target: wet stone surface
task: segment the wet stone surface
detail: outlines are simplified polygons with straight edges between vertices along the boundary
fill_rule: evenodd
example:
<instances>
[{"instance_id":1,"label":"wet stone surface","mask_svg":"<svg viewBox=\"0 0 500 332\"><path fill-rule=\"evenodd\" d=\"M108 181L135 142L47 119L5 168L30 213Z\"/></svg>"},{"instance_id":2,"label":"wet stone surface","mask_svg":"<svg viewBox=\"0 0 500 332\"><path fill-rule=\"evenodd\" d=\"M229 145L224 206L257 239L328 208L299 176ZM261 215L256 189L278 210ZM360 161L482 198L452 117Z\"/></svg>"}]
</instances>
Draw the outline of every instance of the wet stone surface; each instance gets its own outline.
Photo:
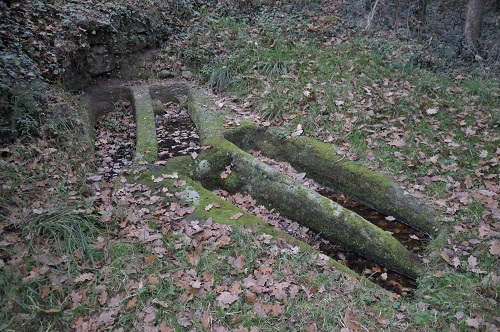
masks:
<instances>
[{"instance_id":1,"label":"wet stone surface","mask_svg":"<svg viewBox=\"0 0 500 332\"><path fill-rule=\"evenodd\" d=\"M158 159L163 160L174 157L184 155L194 155L200 152L200 145L199 136L194 125L189 116L186 109L181 107L175 103L163 103L164 113L160 114L155 117L156 129L158 145Z\"/></svg>"}]
</instances>

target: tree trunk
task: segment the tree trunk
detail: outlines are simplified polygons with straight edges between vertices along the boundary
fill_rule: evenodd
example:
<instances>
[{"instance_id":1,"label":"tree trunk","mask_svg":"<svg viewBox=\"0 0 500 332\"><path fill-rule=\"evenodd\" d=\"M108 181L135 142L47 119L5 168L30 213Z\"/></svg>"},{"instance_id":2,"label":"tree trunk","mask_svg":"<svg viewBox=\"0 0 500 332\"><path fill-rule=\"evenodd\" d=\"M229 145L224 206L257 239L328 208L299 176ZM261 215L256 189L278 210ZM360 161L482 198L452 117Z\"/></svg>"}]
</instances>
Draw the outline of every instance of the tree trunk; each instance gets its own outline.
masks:
<instances>
[{"instance_id":1,"label":"tree trunk","mask_svg":"<svg viewBox=\"0 0 500 332\"><path fill-rule=\"evenodd\" d=\"M414 13L417 20L422 24L426 22L427 1L428 0L417 0L416 3Z\"/></svg>"},{"instance_id":2,"label":"tree trunk","mask_svg":"<svg viewBox=\"0 0 500 332\"><path fill-rule=\"evenodd\" d=\"M465 38L465 45L469 50L473 50L477 49L480 35L483 16L484 6L484 0L469 0L467 8L466 20L464 32Z\"/></svg>"}]
</instances>

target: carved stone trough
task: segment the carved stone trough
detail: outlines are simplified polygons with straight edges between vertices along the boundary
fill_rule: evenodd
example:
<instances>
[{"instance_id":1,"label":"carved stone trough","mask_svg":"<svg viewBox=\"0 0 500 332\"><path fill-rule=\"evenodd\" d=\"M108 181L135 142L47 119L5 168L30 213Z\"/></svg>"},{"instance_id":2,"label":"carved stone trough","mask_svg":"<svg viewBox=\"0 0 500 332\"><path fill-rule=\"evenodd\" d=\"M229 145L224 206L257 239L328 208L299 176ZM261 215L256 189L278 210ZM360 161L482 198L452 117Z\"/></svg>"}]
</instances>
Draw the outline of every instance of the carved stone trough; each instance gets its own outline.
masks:
<instances>
[{"instance_id":1,"label":"carved stone trough","mask_svg":"<svg viewBox=\"0 0 500 332\"><path fill-rule=\"evenodd\" d=\"M436 235L440 225L440 215L436 210L413 197L388 178L365 167L342 159L333 146L307 137L299 137L288 139L279 136L276 129L260 127L254 123L242 120L239 126L225 128L226 116L237 117L237 114L222 112L205 96L202 90L183 82L174 81L167 83L130 87L131 94L119 94L131 96L135 111L137 126L136 159L138 163L148 164L147 170L129 180L142 182L152 186L169 186L173 180L163 175L174 173L186 181L180 200L194 207L192 218L206 219L211 218L216 222L245 225L259 232L265 232L295 242L290 236L224 201L208 190L220 188L233 192L238 191L249 194L261 203L277 210L285 216L319 233L324 237L395 271L415 279L422 273L422 267L417 257L389 234L361 217L317 193L248 154L244 149L254 149L271 158L286 161L318 182L399 220L431 236ZM156 160L158 152L153 111L153 100L159 100L164 103L173 101L186 104L191 118L197 127L204 148L196 160L188 156L171 158L162 166L151 164ZM222 207L208 211L203 207L217 201ZM232 171L224 180L220 174L228 169ZM229 218L239 212L244 214L235 221ZM304 249L311 250L305 243L297 243ZM345 271L345 267L331 260L333 264Z\"/></svg>"}]
</instances>

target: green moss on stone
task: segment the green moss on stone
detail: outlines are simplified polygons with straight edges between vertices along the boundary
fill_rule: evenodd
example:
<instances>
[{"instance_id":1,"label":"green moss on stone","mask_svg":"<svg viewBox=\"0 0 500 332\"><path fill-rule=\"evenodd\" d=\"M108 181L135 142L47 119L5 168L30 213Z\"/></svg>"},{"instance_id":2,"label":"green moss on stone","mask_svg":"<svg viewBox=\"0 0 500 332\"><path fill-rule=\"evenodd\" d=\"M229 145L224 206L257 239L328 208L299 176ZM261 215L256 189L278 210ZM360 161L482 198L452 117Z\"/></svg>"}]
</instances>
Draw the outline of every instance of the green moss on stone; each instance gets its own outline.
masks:
<instances>
[{"instance_id":1,"label":"green moss on stone","mask_svg":"<svg viewBox=\"0 0 500 332\"><path fill-rule=\"evenodd\" d=\"M300 137L285 139L280 136L276 129L268 128L257 128L250 126L233 129L226 133L226 137L242 148L258 149L265 155L276 160L287 161L298 170L306 172L308 176L329 187L388 215L392 215L399 220L428 234L435 235L439 228L440 216L436 210L410 195L387 177L366 167L344 159L337 154L337 150L330 145L308 137Z\"/></svg>"},{"instance_id":2,"label":"green moss on stone","mask_svg":"<svg viewBox=\"0 0 500 332\"><path fill-rule=\"evenodd\" d=\"M164 200L169 201L174 200L181 204L195 207L195 210L188 216L188 220L200 220L204 221L211 218L215 223L227 224L232 226L249 228L254 232L258 234L268 234L274 237L282 239L293 245L297 246L303 251L317 253L314 249L305 243L282 231L255 216L243 211L204 188L198 181L193 181L191 178L181 175L176 178L165 178L159 182L154 182L154 179L162 178L166 174L173 174L160 169L156 170L148 170L136 175L128 175L127 182L134 183L138 182L149 187L153 190L157 190L163 187L169 188L168 194L172 194L177 191L180 195L163 196ZM356 273L343 265L331 259L330 263L336 268L355 277L359 277ZM173 183L179 180L184 180L185 184L179 187L174 187ZM220 207L213 207L209 209L206 207L216 202ZM238 218L235 217L241 214Z\"/></svg>"},{"instance_id":3,"label":"green moss on stone","mask_svg":"<svg viewBox=\"0 0 500 332\"><path fill-rule=\"evenodd\" d=\"M152 162L156 160L158 153L158 146L156 138L156 132L155 119L151 99L148 88L143 86L137 86L132 88L134 103L135 117L137 129L135 159L138 160L143 160L148 162Z\"/></svg>"},{"instance_id":4,"label":"green moss on stone","mask_svg":"<svg viewBox=\"0 0 500 332\"><path fill-rule=\"evenodd\" d=\"M159 100L153 100L152 102L152 106L154 114L156 115L160 115L165 113L165 109L163 103Z\"/></svg>"}]
</instances>

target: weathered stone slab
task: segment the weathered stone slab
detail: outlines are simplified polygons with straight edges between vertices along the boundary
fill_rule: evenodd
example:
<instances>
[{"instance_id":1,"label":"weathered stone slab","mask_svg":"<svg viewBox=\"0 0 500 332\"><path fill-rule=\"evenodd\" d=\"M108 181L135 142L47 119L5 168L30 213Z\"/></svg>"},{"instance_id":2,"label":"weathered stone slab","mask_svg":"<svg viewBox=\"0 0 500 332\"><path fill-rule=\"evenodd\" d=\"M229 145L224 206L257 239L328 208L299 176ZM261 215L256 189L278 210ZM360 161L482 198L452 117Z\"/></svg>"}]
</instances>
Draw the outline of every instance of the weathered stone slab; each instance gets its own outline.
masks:
<instances>
[{"instance_id":1,"label":"weathered stone slab","mask_svg":"<svg viewBox=\"0 0 500 332\"><path fill-rule=\"evenodd\" d=\"M137 130L135 152L135 159L141 161L152 162L156 160L158 155L158 144L156 138L155 116L153 110L152 102L150 94L149 86L137 86L131 87Z\"/></svg>"},{"instance_id":2,"label":"weathered stone slab","mask_svg":"<svg viewBox=\"0 0 500 332\"><path fill-rule=\"evenodd\" d=\"M174 182L181 180L184 184L176 189L181 194L176 196L166 195L162 198L167 201L175 201L183 204L187 204L195 208L193 212L186 218L189 220L198 220L202 221L211 220L216 223L225 224L244 227L250 229L257 234L267 234L277 238L280 238L295 246L299 247L302 252L317 252L312 247L277 228L222 199L210 191L204 188L200 182L194 181L190 178L186 176L180 175L176 178L165 178L164 179L165 169L177 169L180 164L188 164L193 160L189 157L177 157L167 161L166 167L145 171L140 174L138 179L136 175L128 177L132 183L140 182L152 188L163 187L172 188ZM360 276L347 267L332 259L329 259L330 264L339 270L356 277ZM206 209L207 206L214 203L219 204L217 208ZM154 179L164 178L162 182L154 182ZM231 217L236 215L240 216L236 219Z\"/></svg>"}]
</instances>

